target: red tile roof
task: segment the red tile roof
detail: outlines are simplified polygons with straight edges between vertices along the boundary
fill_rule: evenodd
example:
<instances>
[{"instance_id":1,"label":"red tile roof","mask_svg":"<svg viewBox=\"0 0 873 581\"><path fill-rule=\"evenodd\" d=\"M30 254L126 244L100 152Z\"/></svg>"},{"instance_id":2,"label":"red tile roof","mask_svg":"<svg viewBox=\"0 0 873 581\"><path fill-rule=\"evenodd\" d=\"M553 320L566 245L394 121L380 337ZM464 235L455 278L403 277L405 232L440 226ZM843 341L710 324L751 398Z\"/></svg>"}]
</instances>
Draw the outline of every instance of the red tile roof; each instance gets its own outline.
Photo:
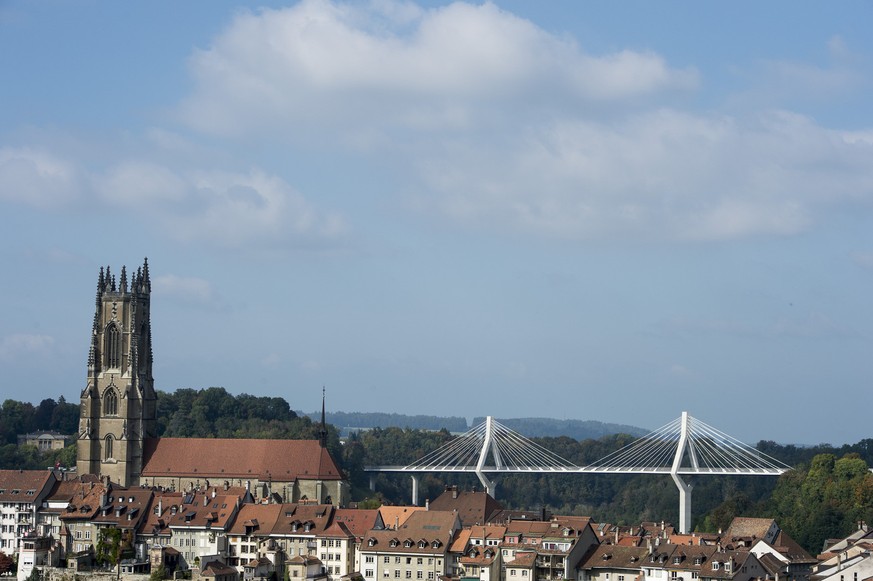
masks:
<instances>
[{"instance_id":1,"label":"red tile roof","mask_svg":"<svg viewBox=\"0 0 873 581\"><path fill-rule=\"evenodd\" d=\"M143 478L158 477L185 477L257 479L261 481L290 482L300 479L342 480L342 473L326 449L316 440L221 439L201 438L154 438L146 440L144 452L144 465L141 474Z\"/></svg>"},{"instance_id":2,"label":"red tile roof","mask_svg":"<svg viewBox=\"0 0 873 581\"><path fill-rule=\"evenodd\" d=\"M53 472L46 470L0 470L0 501L34 504L36 496L54 480Z\"/></svg>"}]
</instances>

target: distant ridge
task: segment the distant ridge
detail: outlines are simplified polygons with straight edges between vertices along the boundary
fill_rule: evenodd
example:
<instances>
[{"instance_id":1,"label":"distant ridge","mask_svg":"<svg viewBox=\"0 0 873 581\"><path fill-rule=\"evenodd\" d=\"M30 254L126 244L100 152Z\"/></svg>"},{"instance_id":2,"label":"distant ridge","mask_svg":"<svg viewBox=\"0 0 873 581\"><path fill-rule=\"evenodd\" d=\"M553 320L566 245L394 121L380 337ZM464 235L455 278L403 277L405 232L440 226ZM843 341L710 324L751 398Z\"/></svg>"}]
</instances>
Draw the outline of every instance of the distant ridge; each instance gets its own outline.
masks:
<instances>
[{"instance_id":1,"label":"distant ridge","mask_svg":"<svg viewBox=\"0 0 873 581\"><path fill-rule=\"evenodd\" d=\"M651 430L623 424L608 423L592 420L567 420L537 417L531 418L494 418L501 424L528 437L556 437L567 436L577 440L598 439L602 437L621 433L636 436L642 436L648 434ZM473 425L477 425L485 420L483 416L474 419Z\"/></svg>"},{"instance_id":2,"label":"distant ridge","mask_svg":"<svg viewBox=\"0 0 873 581\"><path fill-rule=\"evenodd\" d=\"M426 415L409 415L379 412L329 412L324 416L327 422L337 427L344 437L351 432L376 428L394 427L437 431L443 429L456 433L463 433L484 421L484 417L475 418L472 424L468 424L466 418L455 416L446 417ZM501 424L528 437L555 437L566 436L577 440L596 439L606 436L621 433L637 436L646 435L650 430L628 425L609 423L592 420L564 420L548 418L497 418ZM307 413L297 412L320 421L321 411Z\"/></svg>"}]
</instances>

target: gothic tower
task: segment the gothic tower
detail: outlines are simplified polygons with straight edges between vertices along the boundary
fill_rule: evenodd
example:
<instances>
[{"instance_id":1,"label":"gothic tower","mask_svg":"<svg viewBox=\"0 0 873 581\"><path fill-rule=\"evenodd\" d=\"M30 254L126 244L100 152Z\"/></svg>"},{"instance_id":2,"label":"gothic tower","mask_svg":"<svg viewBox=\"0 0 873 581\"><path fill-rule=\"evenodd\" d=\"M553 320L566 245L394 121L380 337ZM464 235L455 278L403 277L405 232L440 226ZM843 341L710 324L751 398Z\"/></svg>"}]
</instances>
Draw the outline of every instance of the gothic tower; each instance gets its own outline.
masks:
<instances>
[{"instance_id":1,"label":"gothic tower","mask_svg":"<svg viewBox=\"0 0 873 581\"><path fill-rule=\"evenodd\" d=\"M142 467L144 440L156 436L156 397L152 372L152 354L150 320L150 279L147 259L133 275L129 284L126 270L123 266L118 281L108 267L100 269L96 297L96 306L89 350L87 380L81 399L77 468L79 474L100 474L123 486L137 485Z\"/></svg>"}]
</instances>

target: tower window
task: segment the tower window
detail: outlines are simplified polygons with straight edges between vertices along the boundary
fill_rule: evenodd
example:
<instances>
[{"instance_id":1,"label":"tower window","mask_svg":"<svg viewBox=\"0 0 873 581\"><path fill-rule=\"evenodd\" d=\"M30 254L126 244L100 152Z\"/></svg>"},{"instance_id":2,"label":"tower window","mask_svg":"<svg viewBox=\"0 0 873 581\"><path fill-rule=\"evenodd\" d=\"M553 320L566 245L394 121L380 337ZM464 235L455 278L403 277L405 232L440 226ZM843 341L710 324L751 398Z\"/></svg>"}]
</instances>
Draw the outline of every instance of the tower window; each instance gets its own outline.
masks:
<instances>
[{"instance_id":1,"label":"tower window","mask_svg":"<svg viewBox=\"0 0 873 581\"><path fill-rule=\"evenodd\" d=\"M106 328L105 349L107 363L107 367L112 368L120 368L121 364L121 340L118 328L115 324L111 324Z\"/></svg>"},{"instance_id":2,"label":"tower window","mask_svg":"<svg viewBox=\"0 0 873 581\"><path fill-rule=\"evenodd\" d=\"M109 460L107 459L113 458L113 446L114 440L112 435L107 435L105 439L104 454L104 459Z\"/></svg>"},{"instance_id":3,"label":"tower window","mask_svg":"<svg viewBox=\"0 0 873 581\"><path fill-rule=\"evenodd\" d=\"M118 415L118 400L116 392L111 388L106 391L104 398L104 404L103 409L104 415Z\"/></svg>"}]
</instances>

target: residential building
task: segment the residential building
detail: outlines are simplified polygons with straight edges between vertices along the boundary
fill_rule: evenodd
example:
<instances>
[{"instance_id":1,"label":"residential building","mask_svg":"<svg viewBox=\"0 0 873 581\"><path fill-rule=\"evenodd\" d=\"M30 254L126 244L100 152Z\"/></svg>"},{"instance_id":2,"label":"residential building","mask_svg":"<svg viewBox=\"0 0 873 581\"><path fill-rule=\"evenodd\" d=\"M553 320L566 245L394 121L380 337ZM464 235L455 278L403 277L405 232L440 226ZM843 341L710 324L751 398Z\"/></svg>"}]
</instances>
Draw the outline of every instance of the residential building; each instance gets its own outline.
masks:
<instances>
[{"instance_id":1,"label":"residential building","mask_svg":"<svg viewBox=\"0 0 873 581\"><path fill-rule=\"evenodd\" d=\"M241 500L238 495L220 494L214 488L208 491L195 491L184 494L179 504L174 504L169 507L166 523L171 532L170 545L180 553L180 569L196 568L203 563L206 556L226 556L228 551L228 533L240 507Z\"/></svg>"},{"instance_id":2,"label":"residential building","mask_svg":"<svg viewBox=\"0 0 873 581\"><path fill-rule=\"evenodd\" d=\"M455 512L426 510L413 512L399 528L369 531L360 547L362 572L365 581L424 580L433 581L449 572L448 551L454 537L460 527L460 520Z\"/></svg>"},{"instance_id":3,"label":"residential building","mask_svg":"<svg viewBox=\"0 0 873 581\"><path fill-rule=\"evenodd\" d=\"M18 446L27 445L36 447L41 452L64 449L71 442L71 437L56 431L44 431L42 432L34 432L23 435L18 435Z\"/></svg>"},{"instance_id":4,"label":"residential building","mask_svg":"<svg viewBox=\"0 0 873 581\"><path fill-rule=\"evenodd\" d=\"M37 510L51 490L56 480L54 474L47 470L0 470L0 551L12 555L18 552L20 540L37 527Z\"/></svg>"},{"instance_id":5,"label":"residential building","mask_svg":"<svg viewBox=\"0 0 873 581\"><path fill-rule=\"evenodd\" d=\"M649 553L648 548L644 547L626 546L615 544L599 544L579 563L577 577L578 581L634 581L640 574L642 565Z\"/></svg>"},{"instance_id":6,"label":"residential building","mask_svg":"<svg viewBox=\"0 0 873 581\"><path fill-rule=\"evenodd\" d=\"M429 502L428 509L442 511L456 511L463 527L468 527L474 525L483 525L491 521L494 516L503 510L503 506L486 492L482 491L460 491L457 486L450 486L435 499Z\"/></svg>"}]
</instances>

